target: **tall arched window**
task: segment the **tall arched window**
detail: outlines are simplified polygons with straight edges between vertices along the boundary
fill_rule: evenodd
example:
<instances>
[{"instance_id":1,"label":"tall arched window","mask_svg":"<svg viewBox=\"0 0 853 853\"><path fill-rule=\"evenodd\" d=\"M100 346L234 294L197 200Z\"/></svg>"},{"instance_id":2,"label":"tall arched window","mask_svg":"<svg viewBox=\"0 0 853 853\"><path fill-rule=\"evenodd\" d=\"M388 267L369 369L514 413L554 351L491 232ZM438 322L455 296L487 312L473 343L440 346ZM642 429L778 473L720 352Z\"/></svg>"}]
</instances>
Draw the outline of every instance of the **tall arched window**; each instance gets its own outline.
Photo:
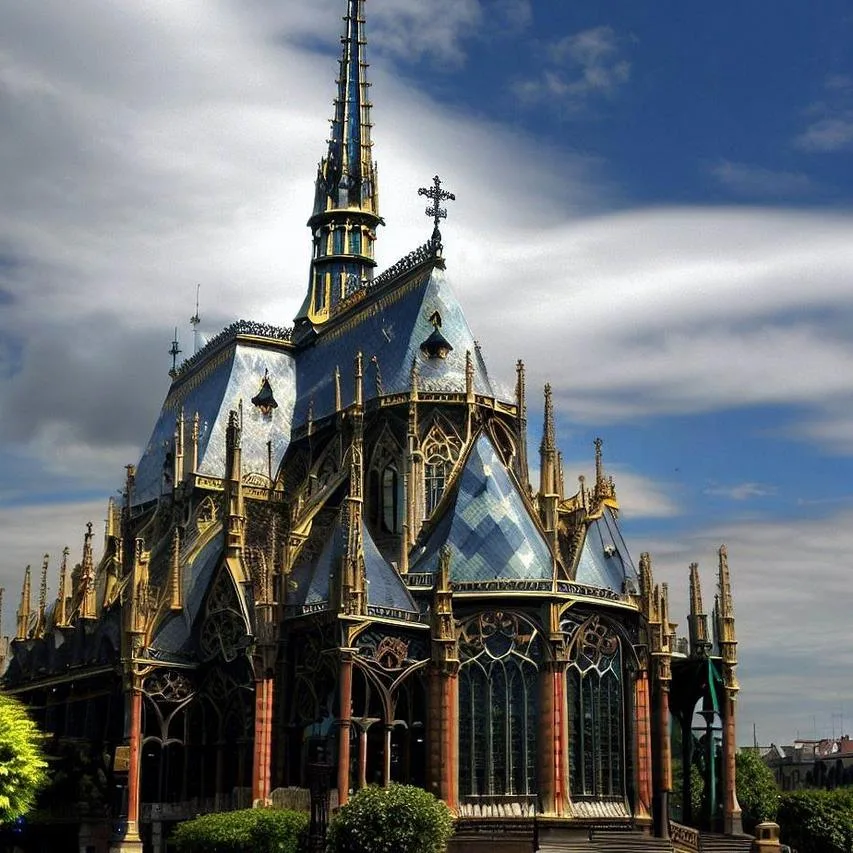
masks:
<instances>
[{"instance_id":1,"label":"tall arched window","mask_svg":"<svg viewBox=\"0 0 853 853\"><path fill-rule=\"evenodd\" d=\"M434 512L444 493L453 465L461 453L461 442L449 426L445 431L436 420L423 443L424 465L424 476L425 516L429 517Z\"/></svg>"},{"instance_id":2,"label":"tall arched window","mask_svg":"<svg viewBox=\"0 0 853 853\"><path fill-rule=\"evenodd\" d=\"M603 799L622 798L625 793L625 756L623 667L620 641L612 627L594 615L581 624L574 621L564 621L563 630L570 635L571 663L567 671L567 687L570 733L570 791L573 798L592 798Z\"/></svg>"},{"instance_id":3,"label":"tall arched window","mask_svg":"<svg viewBox=\"0 0 853 853\"><path fill-rule=\"evenodd\" d=\"M384 468L381 477L381 503L382 509L381 518L383 530L389 533L398 533L400 529L400 479L398 471L395 465L389 465Z\"/></svg>"},{"instance_id":4,"label":"tall arched window","mask_svg":"<svg viewBox=\"0 0 853 853\"><path fill-rule=\"evenodd\" d=\"M501 612L479 614L464 624L460 641L459 706L459 791L461 796L482 798L516 796L522 799L532 798L537 792L536 764L538 719L538 680L541 651L538 630L520 615Z\"/></svg>"},{"instance_id":5,"label":"tall arched window","mask_svg":"<svg viewBox=\"0 0 853 853\"><path fill-rule=\"evenodd\" d=\"M445 489L449 465L449 461L436 453L425 462L425 491L427 516L431 515L440 501Z\"/></svg>"}]
</instances>

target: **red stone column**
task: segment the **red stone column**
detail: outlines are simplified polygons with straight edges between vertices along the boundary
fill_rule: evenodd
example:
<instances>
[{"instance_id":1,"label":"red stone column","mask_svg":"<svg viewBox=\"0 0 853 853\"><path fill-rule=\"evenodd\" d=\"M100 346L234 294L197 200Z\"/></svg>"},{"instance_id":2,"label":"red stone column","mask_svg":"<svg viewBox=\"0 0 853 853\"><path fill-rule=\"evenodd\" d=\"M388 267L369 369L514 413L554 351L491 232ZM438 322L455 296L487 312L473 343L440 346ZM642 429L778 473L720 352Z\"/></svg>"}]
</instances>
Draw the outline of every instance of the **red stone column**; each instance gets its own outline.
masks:
<instances>
[{"instance_id":1,"label":"red stone column","mask_svg":"<svg viewBox=\"0 0 853 853\"><path fill-rule=\"evenodd\" d=\"M274 720L274 705L275 687L273 678L267 678L267 720L268 722L265 749L264 772L266 796L269 797L272 787L271 783L272 759L272 740Z\"/></svg>"},{"instance_id":2,"label":"red stone column","mask_svg":"<svg viewBox=\"0 0 853 853\"><path fill-rule=\"evenodd\" d=\"M637 801L635 809L635 823L646 828L652 823L651 813L652 805L652 758L649 680L647 670L640 670L634 682L635 743L635 761L637 769Z\"/></svg>"},{"instance_id":3,"label":"red stone column","mask_svg":"<svg viewBox=\"0 0 853 853\"><path fill-rule=\"evenodd\" d=\"M737 800L736 785L736 705L734 693L727 688L726 692L722 750L723 754L723 830L725 834L742 834L741 809Z\"/></svg>"},{"instance_id":4,"label":"red stone column","mask_svg":"<svg viewBox=\"0 0 853 853\"><path fill-rule=\"evenodd\" d=\"M659 684L658 695L656 729L658 761L658 776L657 780L658 790L658 837L669 838L669 795L672 789L672 765L669 712L669 684Z\"/></svg>"},{"instance_id":5,"label":"red stone column","mask_svg":"<svg viewBox=\"0 0 853 853\"><path fill-rule=\"evenodd\" d=\"M139 831L140 803L141 764L142 730L142 692L138 689L132 688L129 695L130 704L129 735L128 801L127 814L127 829L119 849L135 849L137 845L141 851Z\"/></svg>"},{"instance_id":6,"label":"red stone column","mask_svg":"<svg viewBox=\"0 0 853 853\"><path fill-rule=\"evenodd\" d=\"M568 722L565 671L565 665L552 663L542 670L540 685L541 725L538 741L541 806L545 814L563 815L569 813L570 803L567 780L568 772Z\"/></svg>"},{"instance_id":7,"label":"red stone column","mask_svg":"<svg viewBox=\"0 0 853 853\"><path fill-rule=\"evenodd\" d=\"M338 776L337 781L339 805L343 805L348 801L350 766L350 735L352 723L351 716L352 690L352 659L345 653L340 660L339 689L339 698L340 706L339 713Z\"/></svg>"},{"instance_id":8,"label":"red stone column","mask_svg":"<svg viewBox=\"0 0 853 853\"><path fill-rule=\"evenodd\" d=\"M267 677L256 680L255 711L252 789L252 801L265 801L269 795L270 771L269 767L272 723L271 715L272 707L272 679Z\"/></svg>"},{"instance_id":9,"label":"red stone column","mask_svg":"<svg viewBox=\"0 0 853 853\"><path fill-rule=\"evenodd\" d=\"M455 810L458 806L458 746L459 730L458 707L458 670L440 672L442 720L441 730L443 759L440 776L440 796L451 809Z\"/></svg>"}]
</instances>

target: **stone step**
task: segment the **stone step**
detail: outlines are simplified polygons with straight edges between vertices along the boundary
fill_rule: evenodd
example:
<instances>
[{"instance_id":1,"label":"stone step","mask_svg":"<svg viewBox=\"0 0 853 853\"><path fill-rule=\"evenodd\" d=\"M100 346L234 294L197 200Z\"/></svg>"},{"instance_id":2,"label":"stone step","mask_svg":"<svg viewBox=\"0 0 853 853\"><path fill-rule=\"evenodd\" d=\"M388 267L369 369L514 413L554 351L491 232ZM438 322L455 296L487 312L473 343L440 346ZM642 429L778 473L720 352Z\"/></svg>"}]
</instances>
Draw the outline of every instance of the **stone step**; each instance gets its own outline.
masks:
<instances>
[{"instance_id":1,"label":"stone step","mask_svg":"<svg viewBox=\"0 0 853 853\"><path fill-rule=\"evenodd\" d=\"M613 830L595 832L591 841L587 839L579 839L554 843L550 842L546 845L541 846L539 853L672 853L672 847L669 840L646 836L638 832Z\"/></svg>"},{"instance_id":2,"label":"stone step","mask_svg":"<svg viewBox=\"0 0 853 853\"><path fill-rule=\"evenodd\" d=\"M751 850L753 838L749 836L728 836L720 834L704 833L700 833L700 849L701 853L747 853Z\"/></svg>"}]
</instances>

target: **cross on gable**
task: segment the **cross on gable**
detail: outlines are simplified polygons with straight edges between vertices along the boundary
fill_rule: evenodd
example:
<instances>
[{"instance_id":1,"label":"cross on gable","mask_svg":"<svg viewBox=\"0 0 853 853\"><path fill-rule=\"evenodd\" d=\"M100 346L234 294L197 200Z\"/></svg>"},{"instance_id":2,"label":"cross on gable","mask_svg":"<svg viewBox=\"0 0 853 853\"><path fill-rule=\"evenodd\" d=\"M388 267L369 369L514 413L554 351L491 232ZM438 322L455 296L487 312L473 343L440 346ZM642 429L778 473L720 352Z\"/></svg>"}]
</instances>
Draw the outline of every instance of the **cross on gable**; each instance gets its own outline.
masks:
<instances>
[{"instance_id":1,"label":"cross on gable","mask_svg":"<svg viewBox=\"0 0 853 853\"><path fill-rule=\"evenodd\" d=\"M429 217L433 218L434 223L433 242L440 242L439 221L447 218L447 209L440 206L441 202L447 200L455 200L455 194L441 189L441 178L436 175L433 179L433 186L428 188L418 188L418 194L426 197L432 200L432 204L425 209L425 214Z\"/></svg>"}]
</instances>

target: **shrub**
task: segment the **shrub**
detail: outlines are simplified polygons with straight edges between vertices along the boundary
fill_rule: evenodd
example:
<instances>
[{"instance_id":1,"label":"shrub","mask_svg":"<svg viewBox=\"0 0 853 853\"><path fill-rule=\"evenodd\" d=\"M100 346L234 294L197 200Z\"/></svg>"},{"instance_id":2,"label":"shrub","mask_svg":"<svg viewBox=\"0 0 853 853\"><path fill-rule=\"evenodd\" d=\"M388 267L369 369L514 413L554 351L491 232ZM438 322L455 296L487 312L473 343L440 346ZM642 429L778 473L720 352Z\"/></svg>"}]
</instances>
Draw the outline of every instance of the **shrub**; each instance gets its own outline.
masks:
<instances>
[{"instance_id":1,"label":"shrub","mask_svg":"<svg viewBox=\"0 0 853 853\"><path fill-rule=\"evenodd\" d=\"M307 831L309 815L295 811L272 809L245 809L239 811L216 813L201 816L178 826L170 837L178 853L296 853L302 835Z\"/></svg>"},{"instance_id":2,"label":"shrub","mask_svg":"<svg viewBox=\"0 0 853 853\"><path fill-rule=\"evenodd\" d=\"M782 794L777 820L780 825L783 843L791 845L801 853L849 853L853 847L853 790L838 789L833 791L805 790Z\"/></svg>"},{"instance_id":3,"label":"shrub","mask_svg":"<svg viewBox=\"0 0 853 853\"><path fill-rule=\"evenodd\" d=\"M452 814L446 804L425 790L415 787L394 784L387 788L372 786L362 789L334 815L329 828L329 849L335 853L443 853L453 830Z\"/></svg>"},{"instance_id":4,"label":"shrub","mask_svg":"<svg viewBox=\"0 0 853 853\"><path fill-rule=\"evenodd\" d=\"M37 793L46 781L46 763L41 750L42 736L22 705L9 697L0 694L0 824L11 822L27 813L33 804Z\"/></svg>"},{"instance_id":5,"label":"shrub","mask_svg":"<svg viewBox=\"0 0 853 853\"><path fill-rule=\"evenodd\" d=\"M736 787L738 800L741 805L744 827L748 831L752 831L757 824L763 821L775 821L779 807L780 793L771 769L765 764L756 750L740 750L736 757Z\"/></svg>"}]
</instances>

